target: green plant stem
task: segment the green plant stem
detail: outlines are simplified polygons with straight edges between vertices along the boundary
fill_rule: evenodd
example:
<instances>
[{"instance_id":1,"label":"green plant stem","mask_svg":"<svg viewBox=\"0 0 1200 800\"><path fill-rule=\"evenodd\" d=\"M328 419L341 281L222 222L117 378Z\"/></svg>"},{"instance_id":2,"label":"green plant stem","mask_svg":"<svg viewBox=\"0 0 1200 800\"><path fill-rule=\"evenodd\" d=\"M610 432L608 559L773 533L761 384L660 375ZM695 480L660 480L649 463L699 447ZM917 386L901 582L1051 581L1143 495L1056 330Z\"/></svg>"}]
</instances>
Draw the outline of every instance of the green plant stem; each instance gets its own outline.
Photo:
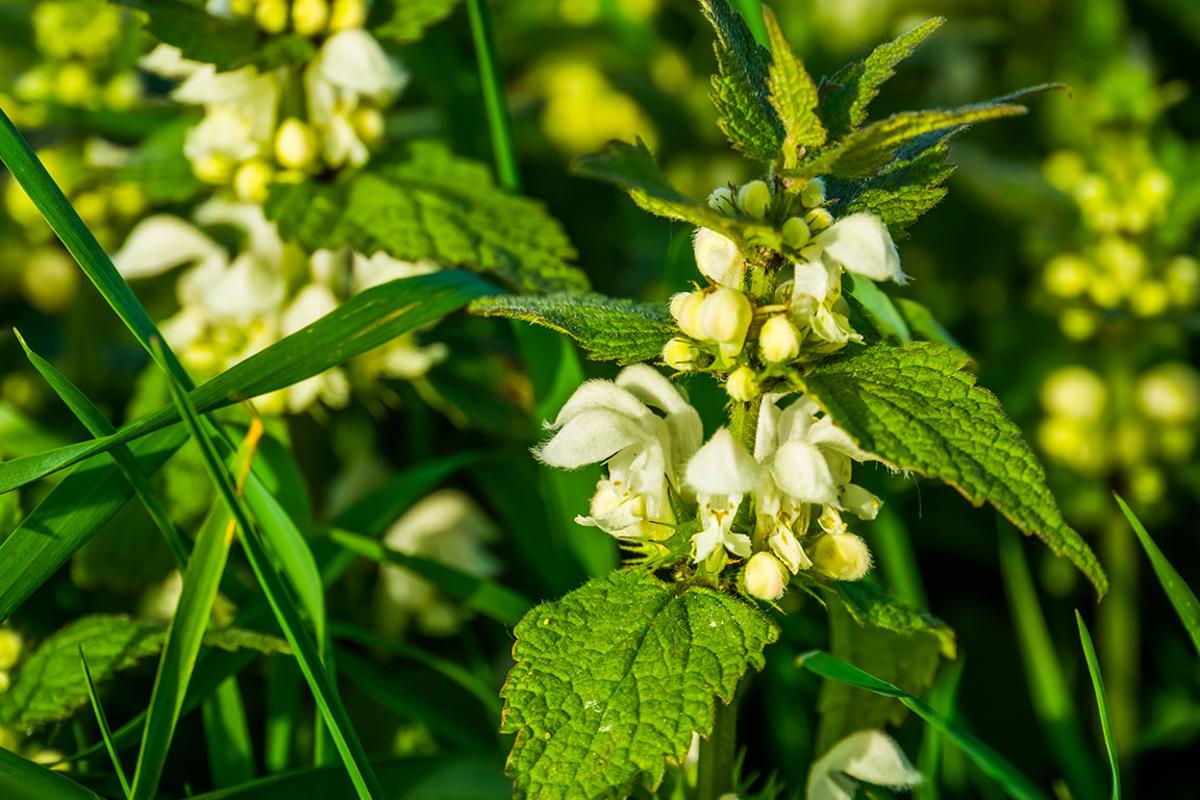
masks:
<instances>
[{"instance_id":1,"label":"green plant stem","mask_svg":"<svg viewBox=\"0 0 1200 800\"><path fill-rule=\"evenodd\" d=\"M520 191L520 181L503 92L500 81L490 9L487 0L467 0L471 31L479 69L479 75L498 178L502 186L512 191Z\"/></svg>"},{"instance_id":2,"label":"green plant stem","mask_svg":"<svg viewBox=\"0 0 1200 800\"><path fill-rule=\"evenodd\" d=\"M736 693L730 703L716 706L712 731L709 737L700 740L698 754L696 796L697 800L718 800L724 794L732 790L732 777L736 753L737 699Z\"/></svg>"},{"instance_id":3,"label":"green plant stem","mask_svg":"<svg viewBox=\"0 0 1200 800\"><path fill-rule=\"evenodd\" d=\"M1106 681L1113 726L1113 735L1118 753L1123 760L1130 756L1137 734L1137 689L1139 682L1140 641L1137 598L1140 555L1134 534L1121 517L1114 516L1107 521L1101 533L1100 554L1110 577L1110 593L1098 607L1098 636L1101 665Z\"/></svg>"}]
</instances>

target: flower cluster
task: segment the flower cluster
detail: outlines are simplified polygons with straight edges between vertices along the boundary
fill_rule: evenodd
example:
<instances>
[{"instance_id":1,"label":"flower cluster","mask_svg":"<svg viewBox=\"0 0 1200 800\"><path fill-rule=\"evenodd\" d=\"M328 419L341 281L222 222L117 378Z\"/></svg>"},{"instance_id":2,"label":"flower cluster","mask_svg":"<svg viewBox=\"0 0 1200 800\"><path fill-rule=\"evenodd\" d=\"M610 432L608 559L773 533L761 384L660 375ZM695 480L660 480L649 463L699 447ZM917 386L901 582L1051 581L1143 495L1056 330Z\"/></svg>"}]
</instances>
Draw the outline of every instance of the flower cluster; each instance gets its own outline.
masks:
<instances>
[{"instance_id":1,"label":"flower cluster","mask_svg":"<svg viewBox=\"0 0 1200 800\"><path fill-rule=\"evenodd\" d=\"M871 459L808 398L801 396L782 409L777 395L763 397L753 454L724 427L704 441L700 416L675 385L647 364L625 367L614 381L592 380L580 386L552 423L553 436L535 452L543 463L568 470L605 462L608 473L598 482L588 515L576 518L579 524L600 528L659 567L689 562L702 574L717 578L732 560L745 564L739 574L739 588L757 598L774 601L782 596L791 575L811 569L832 580L856 580L866 574L872 560L864 541L849 531L841 516L844 511L866 520L875 517L881 501L851 481L852 462Z\"/></svg>"}]
</instances>

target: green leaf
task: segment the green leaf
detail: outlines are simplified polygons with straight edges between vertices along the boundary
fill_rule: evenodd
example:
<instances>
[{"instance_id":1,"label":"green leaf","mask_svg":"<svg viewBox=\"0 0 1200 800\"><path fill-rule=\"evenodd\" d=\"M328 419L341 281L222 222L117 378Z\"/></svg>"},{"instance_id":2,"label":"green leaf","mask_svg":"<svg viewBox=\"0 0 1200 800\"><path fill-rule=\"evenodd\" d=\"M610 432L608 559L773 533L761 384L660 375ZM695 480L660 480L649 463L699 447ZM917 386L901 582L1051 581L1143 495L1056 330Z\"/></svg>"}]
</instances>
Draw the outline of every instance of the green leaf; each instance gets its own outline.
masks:
<instances>
[{"instance_id":1,"label":"green leaf","mask_svg":"<svg viewBox=\"0 0 1200 800\"><path fill-rule=\"evenodd\" d=\"M298 240L311 250L351 245L363 253L382 251L405 261L429 260L447 266L458 266L498 277L517 290L536 292L587 290L587 276L570 262L576 254L560 224L548 214L541 203L497 188L486 165L453 155L444 145L430 141L415 141L393 156L375 158L367 170L351 174L334 185L311 183L275 184L265 208L269 217L276 221L284 238Z\"/></svg>"},{"instance_id":2,"label":"green leaf","mask_svg":"<svg viewBox=\"0 0 1200 800\"><path fill-rule=\"evenodd\" d=\"M144 11L148 31L159 41L177 47L185 57L198 61L213 64L222 72L251 64L264 69L289 64L303 64L315 56L315 47L308 38L295 34L265 35L251 18L229 19L208 14L203 8L178 0L118 0L121 4Z\"/></svg>"},{"instance_id":3,"label":"green leaf","mask_svg":"<svg viewBox=\"0 0 1200 800\"><path fill-rule=\"evenodd\" d=\"M792 167L803 149L824 144L826 140L826 131L816 112L818 101L817 88L802 62L792 50L772 11L764 6L763 17L773 56L768 75L770 101L783 125L786 135L782 144L785 168Z\"/></svg>"},{"instance_id":4,"label":"green leaf","mask_svg":"<svg viewBox=\"0 0 1200 800\"><path fill-rule=\"evenodd\" d=\"M912 342L912 335L904 318L888 295L874 282L865 278L858 278L847 272L842 279L848 285L846 294L858 304L869 318L869 321L881 335L890 337L904 344Z\"/></svg>"},{"instance_id":5,"label":"green leaf","mask_svg":"<svg viewBox=\"0 0 1200 800\"><path fill-rule=\"evenodd\" d=\"M1076 610L1075 614L1080 638L1097 703L1099 717L1111 774L1111 800L1120 800L1122 794L1118 754L1113 734L1106 695L1098 659L1092 639L1081 614Z\"/></svg>"},{"instance_id":6,"label":"green leaf","mask_svg":"<svg viewBox=\"0 0 1200 800\"><path fill-rule=\"evenodd\" d=\"M478 299L469 305L468 310L476 315L503 317L521 320L546 327L569 336L581 345L593 359L615 361L622 364L660 360L665 343L678 332L665 303L647 303L621 298L613 298L593 293L584 295L561 294L541 296L506 295Z\"/></svg>"},{"instance_id":7,"label":"green leaf","mask_svg":"<svg viewBox=\"0 0 1200 800\"><path fill-rule=\"evenodd\" d=\"M241 692L236 677L229 677L220 683L215 692L203 699L201 707L204 732L210 771L214 786L220 787L237 785L253 780L255 776L253 745Z\"/></svg>"},{"instance_id":8,"label":"green leaf","mask_svg":"<svg viewBox=\"0 0 1200 800\"><path fill-rule=\"evenodd\" d=\"M707 736L713 723L716 699L728 703L746 667L762 668L764 647L777 638L777 627L769 618L739 599L706 588L669 586L643 571L621 571L593 580L557 601L535 607L515 629L514 665L500 694L506 701L501 731L517 735L506 767L519 798L617 797L630 792L638 781L651 788L659 784L667 761L682 762L695 731Z\"/></svg>"},{"instance_id":9,"label":"green leaf","mask_svg":"<svg viewBox=\"0 0 1200 800\"><path fill-rule=\"evenodd\" d=\"M361 292L315 323L244 360L191 392L188 396L202 414L276 390L316 375L460 308L471 299L493 293L495 289L467 272L449 270L390 282ZM10 490L179 421L178 409L169 405L120 428L116 434L0 464L0 492Z\"/></svg>"},{"instance_id":10,"label":"green leaf","mask_svg":"<svg viewBox=\"0 0 1200 800\"><path fill-rule=\"evenodd\" d=\"M853 620L860 626L874 628L909 637L929 637L936 646L936 650L945 658L952 660L957 657L956 634L945 622L928 613L888 596L876 586L862 581L851 582L838 581L829 583L824 587L826 595L837 598Z\"/></svg>"},{"instance_id":11,"label":"green leaf","mask_svg":"<svg viewBox=\"0 0 1200 800\"><path fill-rule=\"evenodd\" d=\"M958 725L933 711L924 701L896 686L827 653L819 651L811 651L797 657L797 664L828 680L838 681L854 687L898 700L955 744L986 774L995 780L1009 796L1021 800L1048 800L1046 795L1002 756Z\"/></svg>"},{"instance_id":12,"label":"green leaf","mask_svg":"<svg viewBox=\"0 0 1200 800\"><path fill-rule=\"evenodd\" d=\"M756 42L742 17L734 11L726 0L702 0L702 10L717 35L714 42L718 71L712 78L710 96L719 113L719 125L732 145L752 159L764 162L773 161L779 153L785 137L784 127L769 98L768 73L771 61L770 53Z\"/></svg>"},{"instance_id":13,"label":"green leaf","mask_svg":"<svg viewBox=\"0 0 1200 800\"><path fill-rule=\"evenodd\" d=\"M79 668L78 650L81 646L86 654L93 679L102 681L159 653L167 629L162 623L119 615L90 615L71 622L43 641L14 676L10 691L0 696L0 717L6 725L30 728L65 719L88 702L87 689ZM204 643L231 649L249 648L269 653L287 650L278 638L233 629L209 632Z\"/></svg>"},{"instance_id":14,"label":"green leaf","mask_svg":"<svg viewBox=\"0 0 1200 800\"><path fill-rule=\"evenodd\" d=\"M74 782L63 774L30 762L0 747L0 795L7 800L103 800L100 796Z\"/></svg>"},{"instance_id":15,"label":"green leaf","mask_svg":"<svg viewBox=\"0 0 1200 800\"><path fill-rule=\"evenodd\" d=\"M1199 655L1200 653L1200 602L1181 576L1158 547L1140 521L1121 497L1113 494L1122 512L1136 533L1159 581Z\"/></svg>"},{"instance_id":16,"label":"green leaf","mask_svg":"<svg viewBox=\"0 0 1200 800\"><path fill-rule=\"evenodd\" d=\"M975 385L975 377L963 370L969 360L964 354L939 344L920 342L898 347L883 345L849 349L841 355L816 364L802 376L802 384L827 413L863 447L894 468L913 471L951 484L976 507L987 501L1024 532L1037 535L1058 555L1067 558L1090 579L1101 596L1107 589L1107 579L1097 559L1082 538L1067 524L1046 484L1045 471L991 392Z\"/></svg>"},{"instance_id":17,"label":"green leaf","mask_svg":"<svg viewBox=\"0 0 1200 800\"><path fill-rule=\"evenodd\" d=\"M939 343L958 350L964 350L956 338L938 321L929 308L917 302L907 298L894 298L893 302L903 317L909 329L917 339Z\"/></svg>"},{"instance_id":18,"label":"green leaf","mask_svg":"<svg viewBox=\"0 0 1200 800\"><path fill-rule=\"evenodd\" d=\"M93 683L82 646L80 646L79 651L80 664L88 696L106 749L125 798L130 797L131 791L117 748L114 743L107 718Z\"/></svg>"},{"instance_id":19,"label":"green leaf","mask_svg":"<svg viewBox=\"0 0 1200 800\"><path fill-rule=\"evenodd\" d=\"M448 16L458 4L458 0L388 0L373 7L368 27L373 35L377 38L398 43L406 43L418 40L426 28L439 22Z\"/></svg>"},{"instance_id":20,"label":"green leaf","mask_svg":"<svg viewBox=\"0 0 1200 800\"><path fill-rule=\"evenodd\" d=\"M194 114L183 114L176 119L157 127L131 151L127 159L116 168L115 175L117 179L136 183L152 204L181 203L192 199L205 190L205 184L195 176L191 163L184 154L184 144L187 134L198 121Z\"/></svg>"},{"instance_id":21,"label":"green leaf","mask_svg":"<svg viewBox=\"0 0 1200 800\"><path fill-rule=\"evenodd\" d=\"M640 138L635 145L619 142L611 142L600 152L579 157L572 163L572 171L576 174L616 185L628 192L636 204L647 212L715 230L744 245L762 245L778 249L782 247L781 233L772 226L756 220L723 214L704 203L687 198L671 186L662 175L654 157Z\"/></svg>"},{"instance_id":22,"label":"green leaf","mask_svg":"<svg viewBox=\"0 0 1200 800\"><path fill-rule=\"evenodd\" d=\"M893 76L895 67L910 55L922 42L945 22L945 18L935 17L910 30L888 43L879 46L864 60L846 66L827 81L828 89L821 100L820 113L833 138L840 138L860 126L866 119L868 105L877 95L882 84Z\"/></svg>"}]
</instances>

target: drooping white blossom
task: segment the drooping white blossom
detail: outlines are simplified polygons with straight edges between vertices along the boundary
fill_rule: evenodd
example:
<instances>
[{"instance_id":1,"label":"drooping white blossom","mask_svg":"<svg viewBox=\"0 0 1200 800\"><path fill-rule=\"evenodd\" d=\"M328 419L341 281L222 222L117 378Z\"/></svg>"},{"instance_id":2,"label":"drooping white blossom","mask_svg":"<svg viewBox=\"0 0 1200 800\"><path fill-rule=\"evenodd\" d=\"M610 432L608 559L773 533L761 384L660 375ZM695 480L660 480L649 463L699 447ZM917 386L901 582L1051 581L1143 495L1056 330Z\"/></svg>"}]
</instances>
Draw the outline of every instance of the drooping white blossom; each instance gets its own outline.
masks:
<instances>
[{"instance_id":1,"label":"drooping white blossom","mask_svg":"<svg viewBox=\"0 0 1200 800\"><path fill-rule=\"evenodd\" d=\"M862 730L845 737L814 763L810 771L806 794L807 800L854 800L859 782L900 791L911 790L924 780L892 737L879 730Z\"/></svg>"},{"instance_id":2,"label":"drooping white blossom","mask_svg":"<svg viewBox=\"0 0 1200 800\"><path fill-rule=\"evenodd\" d=\"M752 553L750 536L732 531L732 527L744 497L755 489L759 481L759 465L748 451L734 439L728 429L722 427L689 460L686 471L686 483L696 494L702 530L693 536L694 561L699 564L722 547L738 557L747 558Z\"/></svg>"}]
</instances>

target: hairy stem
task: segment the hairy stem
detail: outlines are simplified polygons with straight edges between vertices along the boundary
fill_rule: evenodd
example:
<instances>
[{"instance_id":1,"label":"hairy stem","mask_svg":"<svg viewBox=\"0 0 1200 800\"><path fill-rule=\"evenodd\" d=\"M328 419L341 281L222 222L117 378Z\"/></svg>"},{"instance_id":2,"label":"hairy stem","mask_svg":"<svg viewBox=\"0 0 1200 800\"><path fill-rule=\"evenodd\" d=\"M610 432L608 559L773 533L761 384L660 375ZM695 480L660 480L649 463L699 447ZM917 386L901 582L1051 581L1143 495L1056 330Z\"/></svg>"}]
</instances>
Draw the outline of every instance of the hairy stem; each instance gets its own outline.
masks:
<instances>
[{"instance_id":1,"label":"hairy stem","mask_svg":"<svg viewBox=\"0 0 1200 800\"><path fill-rule=\"evenodd\" d=\"M697 800L718 800L724 794L732 790L732 775L736 752L737 696L727 704L718 704L715 712L713 729L709 737L700 741L698 758L696 796Z\"/></svg>"}]
</instances>

